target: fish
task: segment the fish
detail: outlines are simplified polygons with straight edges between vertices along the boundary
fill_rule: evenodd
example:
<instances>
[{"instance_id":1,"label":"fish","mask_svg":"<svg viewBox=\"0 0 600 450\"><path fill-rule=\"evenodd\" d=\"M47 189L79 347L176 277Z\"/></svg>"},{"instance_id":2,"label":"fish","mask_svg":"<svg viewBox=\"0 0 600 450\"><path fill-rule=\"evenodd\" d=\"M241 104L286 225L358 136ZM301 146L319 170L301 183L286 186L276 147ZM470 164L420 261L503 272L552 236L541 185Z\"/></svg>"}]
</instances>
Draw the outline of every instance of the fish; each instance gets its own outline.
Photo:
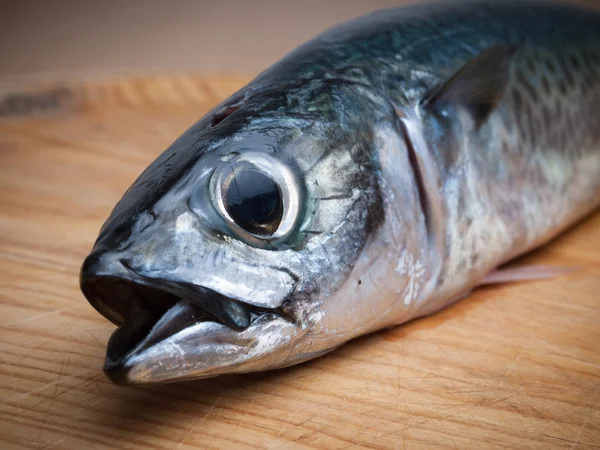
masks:
<instances>
[{"instance_id":1,"label":"fish","mask_svg":"<svg viewBox=\"0 0 600 450\"><path fill-rule=\"evenodd\" d=\"M523 1L448 1L378 11L330 29L289 53L192 125L142 173L115 206L81 268L80 287L91 306L117 326L107 345L104 373L116 384L152 384L206 378L223 374L257 372L291 366L324 355L354 338L435 313L464 297L483 284L552 276L553 268L502 269L507 262L542 245L597 209L600 204L600 15L595 11L558 4Z\"/></svg>"}]
</instances>

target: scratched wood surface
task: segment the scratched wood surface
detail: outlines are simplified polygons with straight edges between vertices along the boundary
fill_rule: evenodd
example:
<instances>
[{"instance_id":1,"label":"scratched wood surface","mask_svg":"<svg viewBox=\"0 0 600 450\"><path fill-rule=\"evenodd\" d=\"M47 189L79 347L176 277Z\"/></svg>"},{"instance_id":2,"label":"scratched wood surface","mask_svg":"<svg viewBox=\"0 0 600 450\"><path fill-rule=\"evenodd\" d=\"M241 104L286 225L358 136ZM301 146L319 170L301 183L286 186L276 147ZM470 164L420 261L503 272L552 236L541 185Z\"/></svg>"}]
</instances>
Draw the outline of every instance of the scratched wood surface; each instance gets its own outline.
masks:
<instances>
[{"instance_id":1,"label":"scratched wood surface","mask_svg":"<svg viewBox=\"0 0 600 450\"><path fill-rule=\"evenodd\" d=\"M599 448L600 439L600 213L520 262L578 266L578 272L557 279L483 289L437 315L354 341L330 355L296 367L268 373L228 377L153 388L115 387L101 374L105 345L114 327L90 307L78 289L78 269L110 210L139 172L178 135L212 106L248 81L240 78L163 77L90 82L41 87L0 95L0 411L0 443L2 448L287 448L431 448Z\"/></svg>"}]
</instances>

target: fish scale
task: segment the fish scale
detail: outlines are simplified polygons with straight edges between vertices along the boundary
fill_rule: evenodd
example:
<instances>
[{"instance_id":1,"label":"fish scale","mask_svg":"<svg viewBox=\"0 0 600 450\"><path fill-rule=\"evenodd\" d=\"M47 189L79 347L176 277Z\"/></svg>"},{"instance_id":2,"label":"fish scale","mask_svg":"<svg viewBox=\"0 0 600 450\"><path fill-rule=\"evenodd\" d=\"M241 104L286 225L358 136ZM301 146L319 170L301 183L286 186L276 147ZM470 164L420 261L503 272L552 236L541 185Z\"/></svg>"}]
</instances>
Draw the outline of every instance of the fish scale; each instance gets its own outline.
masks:
<instances>
[{"instance_id":1,"label":"fish scale","mask_svg":"<svg viewBox=\"0 0 600 450\"><path fill-rule=\"evenodd\" d=\"M120 327L109 343L104 371L112 381L124 384L160 383L285 367L322 355L359 336L433 313L458 300L483 283L544 276L531 270L507 276L496 269L507 261L546 242L600 205L600 14L561 5L527 1L477 2L469 1L418 5L377 12L327 31L289 54L193 125L141 174L111 213L81 271L81 288L93 307ZM228 191L245 169L262 174L265 201L277 206L270 215L245 213L263 201L255 189Z\"/></svg>"},{"instance_id":2,"label":"fish scale","mask_svg":"<svg viewBox=\"0 0 600 450\"><path fill-rule=\"evenodd\" d=\"M463 216L472 218L469 232L459 227L460 233L450 233L450 262L445 279L451 279L454 287L449 289L443 283L438 287L458 294L474 270L483 273L543 242L563 228L598 206L600 183L600 113L598 92L600 88L599 65L592 63L598 48L597 29L590 30L588 37L582 29L580 40L594 39L589 49L573 51L570 45L560 47L565 50L551 52L544 46L525 45L516 55L505 100L491 117L487 126L496 139L487 137L474 149L479 154L472 157L478 161L469 175L461 175L455 164L444 165L449 159L439 157L438 162L448 181L463 188L445 192L450 209L457 203L456 213L448 216L448 229L452 231ZM591 64L584 70L572 57L587 54ZM505 241L496 254L490 250L488 241L501 241ZM470 264L459 256L465 254L477 259ZM590 88L584 82L594 75L595 81ZM586 187L572 181L577 178L586 181ZM482 255L490 262L485 265L478 255ZM453 260L462 266L462 271L453 264ZM453 201L453 194L461 199ZM480 195L487 190L489 195Z\"/></svg>"}]
</instances>

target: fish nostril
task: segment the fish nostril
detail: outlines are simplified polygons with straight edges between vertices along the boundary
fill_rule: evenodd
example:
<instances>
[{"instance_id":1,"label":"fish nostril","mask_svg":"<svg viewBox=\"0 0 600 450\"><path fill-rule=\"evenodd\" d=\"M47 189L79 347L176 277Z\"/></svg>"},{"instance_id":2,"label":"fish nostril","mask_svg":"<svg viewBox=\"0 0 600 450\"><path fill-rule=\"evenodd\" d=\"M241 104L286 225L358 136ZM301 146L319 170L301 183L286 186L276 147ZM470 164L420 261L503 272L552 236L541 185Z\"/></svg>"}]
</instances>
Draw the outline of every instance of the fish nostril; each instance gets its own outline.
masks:
<instances>
[{"instance_id":1,"label":"fish nostril","mask_svg":"<svg viewBox=\"0 0 600 450\"><path fill-rule=\"evenodd\" d=\"M133 274L136 275L138 275L138 271L133 267L133 265L129 259L121 258L118 261L122 266Z\"/></svg>"}]
</instances>

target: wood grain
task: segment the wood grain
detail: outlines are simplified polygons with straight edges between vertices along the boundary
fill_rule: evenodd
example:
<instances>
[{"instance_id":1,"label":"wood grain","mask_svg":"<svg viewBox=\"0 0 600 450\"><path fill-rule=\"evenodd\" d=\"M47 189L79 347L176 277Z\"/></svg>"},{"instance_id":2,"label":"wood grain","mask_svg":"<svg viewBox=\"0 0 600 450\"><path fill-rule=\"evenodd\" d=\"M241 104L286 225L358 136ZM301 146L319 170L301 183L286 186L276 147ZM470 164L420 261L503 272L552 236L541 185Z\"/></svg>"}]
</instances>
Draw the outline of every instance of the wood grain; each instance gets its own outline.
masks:
<instances>
[{"instance_id":1,"label":"wood grain","mask_svg":"<svg viewBox=\"0 0 600 450\"><path fill-rule=\"evenodd\" d=\"M537 448L600 448L600 213L593 216L555 242L525 258L522 262L579 266L577 273L551 280L482 289L437 315L354 341L326 357L286 370L242 376L234 376L153 388L118 387L109 383L101 372L106 343L114 327L90 307L78 289L78 269L113 205L143 168L179 134L218 101L248 81L240 78L167 77L130 79L39 87L4 97L0 125L0 440L3 448L286 448Z\"/></svg>"}]
</instances>

